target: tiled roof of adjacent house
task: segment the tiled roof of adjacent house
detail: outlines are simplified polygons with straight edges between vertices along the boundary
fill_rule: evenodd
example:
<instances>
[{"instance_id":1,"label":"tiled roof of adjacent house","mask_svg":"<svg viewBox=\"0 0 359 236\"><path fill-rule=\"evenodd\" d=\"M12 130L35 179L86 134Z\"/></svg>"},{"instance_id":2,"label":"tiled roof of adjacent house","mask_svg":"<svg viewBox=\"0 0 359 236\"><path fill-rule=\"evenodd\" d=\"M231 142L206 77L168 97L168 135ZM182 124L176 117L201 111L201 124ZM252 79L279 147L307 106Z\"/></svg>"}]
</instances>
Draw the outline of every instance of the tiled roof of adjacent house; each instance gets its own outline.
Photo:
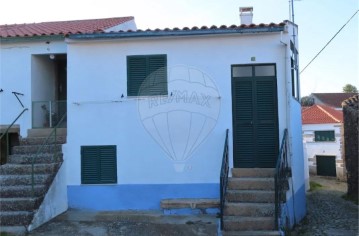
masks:
<instances>
[{"instance_id":1,"label":"tiled roof of adjacent house","mask_svg":"<svg viewBox=\"0 0 359 236\"><path fill-rule=\"evenodd\" d=\"M115 18L94 19L84 20L64 21L23 24L0 25L0 38L21 37L46 36L55 35L60 35L79 34L99 32L103 32L107 29L121 24L134 19L134 17L119 17Z\"/></svg>"},{"instance_id":2,"label":"tiled roof of adjacent house","mask_svg":"<svg viewBox=\"0 0 359 236\"><path fill-rule=\"evenodd\" d=\"M315 100L315 104L325 104L325 105L337 108L341 108L341 105L343 101L355 95L357 95L357 93L312 93L311 95L313 96Z\"/></svg>"},{"instance_id":3,"label":"tiled roof of adjacent house","mask_svg":"<svg viewBox=\"0 0 359 236\"><path fill-rule=\"evenodd\" d=\"M0 38L7 38L26 37L59 35L68 36L72 36L72 38L88 38L93 39L94 34L98 37L107 37L111 38L122 37L140 37L179 35L191 35L195 34L200 35L211 34L234 33L254 32L252 33L283 31L283 27L289 22L274 23L264 24L265 23L245 25L246 24L228 26L224 25L220 26L210 26L192 27L156 29L139 30L112 31L107 29L133 19L135 17L119 17L117 18L67 21L49 22L26 24L0 25Z\"/></svg>"},{"instance_id":4,"label":"tiled roof of adjacent house","mask_svg":"<svg viewBox=\"0 0 359 236\"><path fill-rule=\"evenodd\" d=\"M302 123L305 124L317 124L336 123L342 123L343 121L343 114L341 110L336 110L333 108L328 106L322 105L312 105L314 106L307 107L303 107L302 110Z\"/></svg>"}]
</instances>

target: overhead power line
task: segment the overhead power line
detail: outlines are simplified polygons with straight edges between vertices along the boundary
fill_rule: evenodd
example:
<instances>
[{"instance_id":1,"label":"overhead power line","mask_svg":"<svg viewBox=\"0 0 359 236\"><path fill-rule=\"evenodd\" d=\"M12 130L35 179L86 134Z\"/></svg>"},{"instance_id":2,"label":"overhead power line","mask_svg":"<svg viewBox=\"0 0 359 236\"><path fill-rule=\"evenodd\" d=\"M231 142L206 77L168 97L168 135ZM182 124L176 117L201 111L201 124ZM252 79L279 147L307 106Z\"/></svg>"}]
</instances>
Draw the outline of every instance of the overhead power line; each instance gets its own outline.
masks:
<instances>
[{"instance_id":1,"label":"overhead power line","mask_svg":"<svg viewBox=\"0 0 359 236\"><path fill-rule=\"evenodd\" d=\"M304 68L304 69L300 71L300 75L319 55L331 42L340 32L351 20L358 12L359 10L357 10L349 19L338 31L328 42L314 57Z\"/></svg>"}]
</instances>

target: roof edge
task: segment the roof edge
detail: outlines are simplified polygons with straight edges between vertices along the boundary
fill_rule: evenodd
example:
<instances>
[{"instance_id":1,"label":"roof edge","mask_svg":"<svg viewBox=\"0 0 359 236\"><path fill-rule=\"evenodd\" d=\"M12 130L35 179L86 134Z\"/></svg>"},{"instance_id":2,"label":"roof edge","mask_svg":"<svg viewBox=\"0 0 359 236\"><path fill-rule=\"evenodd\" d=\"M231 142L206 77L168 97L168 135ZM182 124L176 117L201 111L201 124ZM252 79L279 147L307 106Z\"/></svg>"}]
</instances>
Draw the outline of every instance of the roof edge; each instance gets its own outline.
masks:
<instances>
[{"instance_id":1,"label":"roof edge","mask_svg":"<svg viewBox=\"0 0 359 236\"><path fill-rule=\"evenodd\" d=\"M241 34L265 33L269 33L280 32L286 30L286 25L282 25L257 27L250 28L241 27L233 28L232 27L226 28L217 28L213 29L209 28L203 29L202 28L190 29L189 28L181 30L177 28L170 30L171 29L158 30L160 29L141 31L143 30L132 31L108 32L102 33L80 34L72 34L68 36L68 39L73 40L87 40L106 39L129 38L142 38L155 37L192 36L216 35Z\"/></svg>"},{"instance_id":2,"label":"roof edge","mask_svg":"<svg viewBox=\"0 0 359 236\"><path fill-rule=\"evenodd\" d=\"M67 35L60 34L58 35L40 35L36 36L18 37L0 37L0 42L3 43L8 43L29 42L33 42L47 40L59 40L64 41L66 36Z\"/></svg>"}]
</instances>

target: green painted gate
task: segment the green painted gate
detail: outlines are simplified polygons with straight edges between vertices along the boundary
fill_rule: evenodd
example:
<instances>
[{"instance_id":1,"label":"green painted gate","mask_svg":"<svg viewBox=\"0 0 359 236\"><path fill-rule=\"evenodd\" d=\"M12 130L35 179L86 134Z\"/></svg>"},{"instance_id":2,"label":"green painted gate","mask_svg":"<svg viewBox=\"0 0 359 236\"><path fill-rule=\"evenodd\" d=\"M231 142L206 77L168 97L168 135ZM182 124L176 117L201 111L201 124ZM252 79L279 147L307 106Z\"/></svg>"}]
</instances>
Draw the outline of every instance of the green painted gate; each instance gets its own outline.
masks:
<instances>
[{"instance_id":1,"label":"green painted gate","mask_svg":"<svg viewBox=\"0 0 359 236\"><path fill-rule=\"evenodd\" d=\"M232 104L233 126L233 160L235 168L271 168L275 167L279 148L278 139L278 118L277 95L276 68L274 64L258 64L254 65L232 65Z\"/></svg>"},{"instance_id":2,"label":"green painted gate","mask_svg":"<svg viewBox=\"0 0 359 236\"><path fill-rule=\"evenodd\" d=\"M336 165L335 156L316 156L317 166L317 175L324 176L331 176L336 177Z\"/></svg>"}]
</instances>

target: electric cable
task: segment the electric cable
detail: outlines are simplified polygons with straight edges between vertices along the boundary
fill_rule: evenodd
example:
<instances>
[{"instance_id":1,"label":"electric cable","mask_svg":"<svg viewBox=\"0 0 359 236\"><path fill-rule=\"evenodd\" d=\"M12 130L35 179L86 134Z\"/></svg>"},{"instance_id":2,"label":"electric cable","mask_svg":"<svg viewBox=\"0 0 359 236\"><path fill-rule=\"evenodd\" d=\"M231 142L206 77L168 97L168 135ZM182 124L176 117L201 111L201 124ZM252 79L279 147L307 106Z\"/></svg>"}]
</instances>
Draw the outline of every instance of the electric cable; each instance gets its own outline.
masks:
<instances>
[{"instance_id":1,"label":"electric cable","mask_svg":"<svg viewBox=\"0 0 359 236\"><path fill-rule=\"evenodd\" d=\"M350 18L337 32L328 42L315 56L303 69L303 70L300 71L300 75L319 55L331 42L340 32L351 20L358 12L359 10L357 10Z\"/></svg>"}]
</instances>

